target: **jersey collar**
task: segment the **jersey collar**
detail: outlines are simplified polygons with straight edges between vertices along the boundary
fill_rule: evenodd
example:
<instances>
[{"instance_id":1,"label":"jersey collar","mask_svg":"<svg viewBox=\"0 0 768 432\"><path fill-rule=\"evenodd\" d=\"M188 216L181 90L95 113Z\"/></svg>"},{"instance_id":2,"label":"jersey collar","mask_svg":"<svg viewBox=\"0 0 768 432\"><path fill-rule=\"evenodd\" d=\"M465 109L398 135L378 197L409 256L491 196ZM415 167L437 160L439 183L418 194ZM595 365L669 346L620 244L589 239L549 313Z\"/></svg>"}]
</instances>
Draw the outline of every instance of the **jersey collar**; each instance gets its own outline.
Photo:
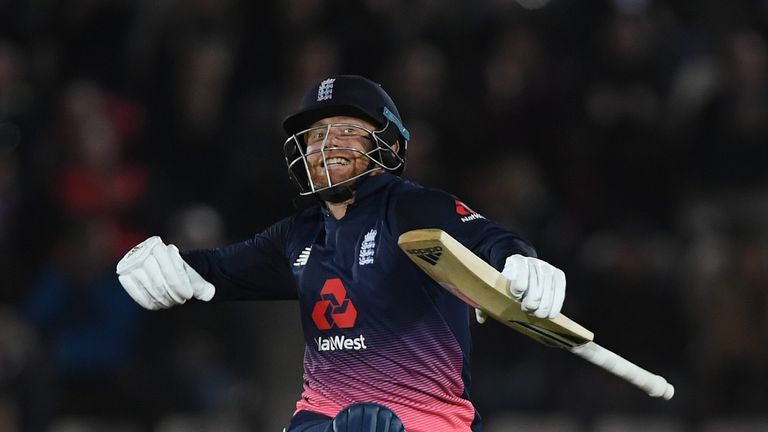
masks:
<instances>
[{"instance_id":1,"label":"jersey collar","mask_svg":"<svg viewBox=\"0 0 768 432\"><path fill-rule=\"evenodd\" d=\"M368 175L360 178L357 183L354 202L347 207L347 215L356 207L357 207L364 203L369 198L390 184L398 180L400 178L387 172L372 176ZM322 213L327 218L334 219L325 205L322 205Z\"/></svg>"},{"instance_id":2,"label":"jersey collar","mask_svg":"<svg viewBox=\"0 0 768 432\"><path fill-rule=\"evenodd\" d=\"M372 175L365 176L358 184L355 196L355 204L364 200L398 179L398 177L385 172L380 174L371 176Z\"/></svg>"}]
</instances>

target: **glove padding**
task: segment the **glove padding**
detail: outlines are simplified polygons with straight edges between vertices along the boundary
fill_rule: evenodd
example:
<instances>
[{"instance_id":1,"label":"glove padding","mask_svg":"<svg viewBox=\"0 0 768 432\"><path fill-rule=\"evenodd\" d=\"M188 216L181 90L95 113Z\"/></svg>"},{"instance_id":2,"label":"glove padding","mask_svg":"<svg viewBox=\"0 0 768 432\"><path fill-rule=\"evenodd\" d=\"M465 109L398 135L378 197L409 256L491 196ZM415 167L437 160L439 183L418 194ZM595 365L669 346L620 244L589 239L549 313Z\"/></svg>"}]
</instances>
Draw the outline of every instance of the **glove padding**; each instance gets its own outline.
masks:
<instances>
[{"instance_id":1,"label":"glove padding","mask_svg":"<svg viewBox=\"0 0 768 432\"><path fill-rule=\"evenodd\" d=\"M563 271L542 260L515 254L507 258L502 274L511 281L509 288L511 296L521 301L522 310L532 314L539 318L545 318L552 319L560 313L565 298L566 278Z\"/></svg>"},{"instance_id":2,"label":"glove padding","mask_svg":"<svg viewBox=\"0 0 768 432\"><path fill-rule=\"evenodd\" d=\"M170 308L175 305L182 304L193 297L207 302L215 295L215 287L204 279L182 259L176 246L164 244L161 238L156 235L147 239L130 250L117 265L117 272L120 282L128 294L140 305L146 309L153 310Z\"/></svg>"}]
</instances>

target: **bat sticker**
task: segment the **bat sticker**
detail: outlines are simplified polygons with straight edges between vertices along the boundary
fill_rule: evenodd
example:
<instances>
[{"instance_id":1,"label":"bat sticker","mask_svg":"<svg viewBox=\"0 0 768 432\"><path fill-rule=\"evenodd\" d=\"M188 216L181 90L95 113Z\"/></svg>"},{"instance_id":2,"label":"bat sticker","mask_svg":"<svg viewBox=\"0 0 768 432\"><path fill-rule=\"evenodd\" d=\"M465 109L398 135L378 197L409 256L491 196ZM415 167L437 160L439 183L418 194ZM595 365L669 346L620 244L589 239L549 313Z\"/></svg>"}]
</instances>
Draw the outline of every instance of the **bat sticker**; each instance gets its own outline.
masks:
<instances>
[{"instance_id":1,"label":"bat sticker","mask_svg":"<svg viewBox=\"0 0 768 432\"><path fill-rule=\"evenodd\" d=\"M441 246L435 246L435 247L416 249L409 249L406 251L410 254L415 255L419 258L425 261L431 265L435 266L442 255L443 250Z\"/></svg>"}]
</instances>

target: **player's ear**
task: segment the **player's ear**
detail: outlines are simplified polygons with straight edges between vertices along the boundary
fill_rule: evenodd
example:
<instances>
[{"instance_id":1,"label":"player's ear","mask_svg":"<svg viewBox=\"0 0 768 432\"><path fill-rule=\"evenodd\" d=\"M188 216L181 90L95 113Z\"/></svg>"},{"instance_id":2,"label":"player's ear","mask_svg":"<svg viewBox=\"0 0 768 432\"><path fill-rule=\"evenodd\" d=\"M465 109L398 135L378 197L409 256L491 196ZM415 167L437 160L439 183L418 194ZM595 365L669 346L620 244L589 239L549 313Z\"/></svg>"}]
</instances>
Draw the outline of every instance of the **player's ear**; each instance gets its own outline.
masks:
<instances>
[{"instance_id":1,"label":"player's ear","mask_svg":"<svg viewBox=\"0 0 768 432\"><path fill-rule=\"evenodd\" d=\"M400 145L399 140L396 140L392 146L391 146L394 153L396 154L400 153L399 152Z\"/></svg>"}]
</instances>

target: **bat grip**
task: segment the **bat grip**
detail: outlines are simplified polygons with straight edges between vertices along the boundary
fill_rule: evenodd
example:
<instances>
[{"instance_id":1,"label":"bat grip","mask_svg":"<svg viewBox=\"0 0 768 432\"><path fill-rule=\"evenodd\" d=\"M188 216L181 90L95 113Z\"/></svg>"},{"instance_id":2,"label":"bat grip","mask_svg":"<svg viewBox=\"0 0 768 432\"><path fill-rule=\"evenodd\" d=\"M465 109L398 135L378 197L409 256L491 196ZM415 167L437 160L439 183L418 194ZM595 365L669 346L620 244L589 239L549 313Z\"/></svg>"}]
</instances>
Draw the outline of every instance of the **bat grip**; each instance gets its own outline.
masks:
<instances>
[{"instance_id":1,"label":"bat grip","mask_svg":"<svg viewBox=\"0 0 768 432\"><path fill-rule=\"evenodd\" d=\"M674 394L674 387L670 384L661 376L652 373L638 366L607 349L593 342L588 343L568 349L573 353L598 366L622 378L638 387L647 393L650 397L662 397L667 400L671 399Z\"/></svg>"}]
</instances>

